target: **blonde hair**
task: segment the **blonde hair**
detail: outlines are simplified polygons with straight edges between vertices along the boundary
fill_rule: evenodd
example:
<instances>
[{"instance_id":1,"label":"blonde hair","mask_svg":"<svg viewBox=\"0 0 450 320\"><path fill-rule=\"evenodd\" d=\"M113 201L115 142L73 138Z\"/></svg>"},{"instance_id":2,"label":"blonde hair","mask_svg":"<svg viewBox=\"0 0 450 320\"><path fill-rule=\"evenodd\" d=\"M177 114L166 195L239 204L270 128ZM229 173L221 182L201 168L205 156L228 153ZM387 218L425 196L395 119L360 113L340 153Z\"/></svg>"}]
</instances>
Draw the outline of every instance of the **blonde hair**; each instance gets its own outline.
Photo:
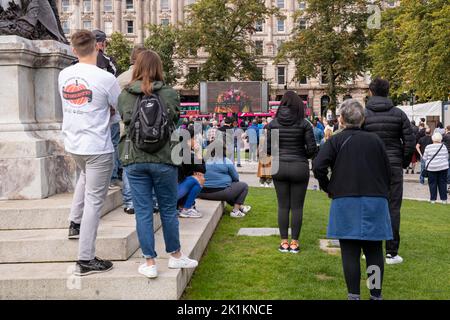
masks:
<instances>
[{"instance_id":1,"label":"blonde hair","mask_svg":"<svg viewBox=\"0 0 450 320\"><path fill-rule=\"evenodd\" d=\"M132 78L131 83L139 80L142 81L141 88L142 92L146 95L151 95L153 90L152 83L156 81L164 81L163 72L163 68L161 59L159 55L155 52L151 50L145 50L138 54L135 65L134 65Z\"/></svg>"},{"instance_id":2,"label":"blonde hair","mask_svg":"<svg viewBox=\"0 0 450 320\"><path fill-rule=\"evenodd\" d=\"M329 128L326 128L324 132L324 138L326 141L330 139L331 138L333 134L333 130Z\"/></svg>"}]
</instances>

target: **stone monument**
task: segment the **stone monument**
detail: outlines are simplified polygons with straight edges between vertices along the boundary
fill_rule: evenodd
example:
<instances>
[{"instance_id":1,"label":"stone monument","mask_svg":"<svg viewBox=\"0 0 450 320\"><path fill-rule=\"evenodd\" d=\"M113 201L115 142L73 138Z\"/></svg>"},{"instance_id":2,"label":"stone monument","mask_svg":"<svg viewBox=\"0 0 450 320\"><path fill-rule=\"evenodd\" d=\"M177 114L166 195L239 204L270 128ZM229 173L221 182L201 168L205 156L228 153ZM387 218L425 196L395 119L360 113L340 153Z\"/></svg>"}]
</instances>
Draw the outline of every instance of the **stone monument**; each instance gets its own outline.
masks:
<instances>
[{"instance_id":1,"label":"stone monument","mask_svg":"<svg viewBox=\"0 0 450 320\"><path fill-rule=\"evenodd\" d=\"M61 131L62 115L61 102L58 90L58 73L73 61L74 57L64 37L58 30L60 26L54 0L9 1L9 9L3 10L4 0L0 0L2 5L0 9L0 179L0 200L13 199L41 199L59 193L72 191L76 173L75 166L70 157L65 154ZM33 40L35 39L55 39L53 40ZM19 3L22 12L17 8ZM18 35L4 35L14 33Z\"/></svg>"}]
</instances>

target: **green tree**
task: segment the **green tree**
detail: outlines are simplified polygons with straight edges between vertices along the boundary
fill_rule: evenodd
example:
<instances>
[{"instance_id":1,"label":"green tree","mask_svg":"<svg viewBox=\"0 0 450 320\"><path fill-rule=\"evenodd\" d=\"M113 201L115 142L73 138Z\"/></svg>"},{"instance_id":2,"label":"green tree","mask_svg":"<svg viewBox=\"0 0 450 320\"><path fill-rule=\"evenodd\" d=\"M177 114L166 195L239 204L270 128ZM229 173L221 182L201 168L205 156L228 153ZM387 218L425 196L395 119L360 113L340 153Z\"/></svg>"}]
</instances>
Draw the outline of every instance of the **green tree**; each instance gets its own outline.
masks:
<instances>
[{"instance_id":1,"label":"green tree","mask_svg":"<svg viewBox=\"0 0 450 320\"><path fill-rule=\"evenodd\" d=\"M450 3L446 0L432 0L428 1L414 0L403 0L400 7L383 13L382 27L376 34L368 50L369 55L372 61L371 66L371 71L374 76L380 76L392 81L392 96L400 98L412 90L420 101L439 100L447 98L450 88Z\"/></svg>"},{"instance_id":2,"label":"green tree","mask_svg":"<svg viewBox=\"0 0 450 320\"><path fill-rule=\"evenodd\" d=\"M197 85L199 81L205 80L216 81L224 81L234 78L241 80L255 80L261 78L261 74L257 67L257 56L255 52L255 43L249 38L255 31L255 26L258 21L262 21L268 16L277 12L277 10L266 7L263 0L200 0L189 7L188 23L184 25L180 43L180 55L186 59L196 58L204 61L198 71L188 74L185 85L189 87ZM206 52L208 56L198 56L200 47Z\"/></svg>"},{"instance_id":3,"label":"green tree","mask_svg":"<svg viewBox=\"0 0 450 320\"><path fill-rule=\"evenodd\" d=\"M128 40L125 37L122 33L118 32L114 32L111 36L111 40L109 42L106 50L106 54L114 58L118 68L118 74L122 73L128 69L130 65L130 57L132 49L132 43Z\"/></svg>"},{"instance_id":4,"label":"green tree","mask_svg":"<svg viewBox=\"0 0 450 320\"><path fill-rule=\"evenodd\" d=\"M176 57L180 31L176 27L169 25L148 25L147 27L150 33L149 37L145 41L144 46L156 52L160 55L163 65L165 81L168 85L172 85L176 83L180 75L179 70L175 62Z\"/></svg>"},{"instance_id":5,"label":"green tree","mask_svg":"<svg viewBox=\"0 0 450 320\"><path fill-rule=\"evenodd\" d=\"M367 11L367 1L363 0L307 0L307 7L305 11L298 10L294 19L305 18L308 24L307 28L303 29L297 26L291 39L283 44L274 62L278 63L288 59L294 59L296 67L295 79L299 80L303 77L315 77L322 74L326 77L327 81L326 91L330 98L329 108L334 109L337 104L337 96L344 88L349 80L363 74L366 68L368 59L365 50L368 42L367 25L369 15Z\"/></svg>"}]
</instances>

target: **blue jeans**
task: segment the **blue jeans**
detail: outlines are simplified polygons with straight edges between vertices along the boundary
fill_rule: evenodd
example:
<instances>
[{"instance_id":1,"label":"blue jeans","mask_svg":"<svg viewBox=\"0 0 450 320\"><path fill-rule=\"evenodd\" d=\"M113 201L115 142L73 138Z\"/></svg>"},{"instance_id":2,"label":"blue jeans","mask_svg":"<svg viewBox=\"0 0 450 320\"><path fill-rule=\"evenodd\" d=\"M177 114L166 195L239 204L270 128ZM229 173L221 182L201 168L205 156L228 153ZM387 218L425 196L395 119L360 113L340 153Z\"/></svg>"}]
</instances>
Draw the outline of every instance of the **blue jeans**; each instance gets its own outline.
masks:
<instances>
[{"instance_id":1,"label":"blue jeans","mask_svg":"<svg viewBox=\"0 0 450 320\"><path fill-rule=\"evenodd\" d=\"M437 200L437 194L439 189L440 200L441 199L443 201L447 200L447 182L446 184L448 170L444 170L440 171L435 171L437 172L430 171L428 172L429 178L428 178L430 193L430 200L435 201Z\"/></svg>"},{"instance_id":2,"label":"blue jeans","mask_svg":"<svg viewBox=\"0 0 450 320\"><path fill-rule=\"evenodd\" d=\"M123 207L126 208L134 208L133 204L131 191L129 182L128 177L125 170L124 171L122 175L123 187L122 191L123 199Z\"/></svg>"},{"instance_id":3,"label":"blue jeans","mask_svg":"<svg viewBox=\"0 0 450 320\"><path fill-rule=\"evenodd\" d=\"M120 160L119 159L119 155L118 148L120 137L120 125L121 124L117 123L111 125L111 136L112 142L114 149L114 167L111 179L112 181L117 180L119 179L119 175L118 173L121 166Z\"/></svg>"},{"instance_id":4,"label":"blue jeans","mask_svg":"<svg viewBox=\"0 0 450 320\"><path fill-rule=\"evenodd\" d=\"M201 192L202 188L198 180L191 176L188 176L185 180L178 184L178 196L179 204L183 206L183 208L189 209L192 208L199 193Z\"/></svg>"},{"instance_id":5,"label":"blue jeans","mask_svg":"<svg viewBox=\"0 0 450 320\"><path fill-rule=\"evenodd\" d=\"M176 167L171 165L158 163L138 163L129 165L125 168L130 184L135 213L138 237L144 257L148 259L156 258L153 219L153 208L152 189L154 188L155 193L159 203L160 214L162 225L164 239L167 253L173 253L180 250L179 229L179 224L177 212L177 185L178 171Z\"/></svg>"},{"instance_id":6,"label":"blue jeans","mask_svg":"<svg viewBox=\"0 0 450 320\"><path fill-rule=\"evenodd\" d=\"M426 166L425 161L424 162L421 158L421 169L419 179L420 183L423 184L425 183L425 179L423 175L423 173L425 169Z\"/></svg>"}]
</instances>

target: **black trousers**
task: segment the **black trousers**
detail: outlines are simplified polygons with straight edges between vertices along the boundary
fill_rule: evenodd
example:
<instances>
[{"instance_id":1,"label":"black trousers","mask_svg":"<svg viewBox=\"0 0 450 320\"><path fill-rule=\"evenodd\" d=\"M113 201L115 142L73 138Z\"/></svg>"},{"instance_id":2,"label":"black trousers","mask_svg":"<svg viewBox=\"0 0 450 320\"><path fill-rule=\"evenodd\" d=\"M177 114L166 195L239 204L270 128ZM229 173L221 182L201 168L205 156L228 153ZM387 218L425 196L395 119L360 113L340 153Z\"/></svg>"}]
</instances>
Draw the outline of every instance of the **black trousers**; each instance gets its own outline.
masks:
<instances>
[{"instance_id":1,"label":"black trousers","mask_svg":"<svg viewBox=\"0 0 450 320\"><path fill-rule=\"evenodd\" d=\"M232 182L231 186L219 191L211 192L206 188L203 188L201 193L199 194L198 198L208 200L222 201L226 201L229 205L234 206L235 204L244 205L246 197L248 193L248 185L244 182Z\"/></svg>"},{"instance_id":2,"label":"black trousers","mask_svg":"<svg viewBox=\"0 0 450 320\"><path fill-rule=\"evenodd\" d=\"M349 294L360 295L360 289L361 275L360 264L361 250L363 251L366 257L367 274L369 278L374 280L370 282L373 287L370 292L373 297L381 297L382 285L384 270L384 259L383 254L382 241L347 240L340 239L340 244L343 268L345 278Z\"/></svg>"},{"instance_id":3,"label":"black trousers","mask_svg":"<svg viewBox=\"0 0 450 320\"><path fill-rule=\"evenodd\" d=\"M402 203L403 191L403 169L399 167L391 167L391 181L389 195L389 204L390 216L393 234L393 240L386 241L386 254L389 254L395 257L398 253L400 242L400 212Z\"/></svg>"},{"instance_id":4,"label":"black trousers","mask_svg":"<svg viewBox=\"0 0 450 320\"><path fill-rule=\"evenodd\" d=\"M445 201L448 198L447 193L447 180L448 170L444 170L442 171L434 171L436 172L430 171L428 173L428 179L430 194L430 200L432 201L436 201L438 192L439 190L439 195L441 200Z\"/></svg>"},{"instance_id":5,"label":"black trousers","mask_svg":"<svg viewBox=\"0 0 450 320\"><path fill-rule=\"evenodd\" d=\"M286 162L280 161L278 173L272 176L276 191L278 203L278 221L281 239L288 239L288 235L290 212L292 216L291 223L292 240L298 240L299 238L302 224L304 202L310 175L309 170L309 164L305 162Z\"/></svg>"}]
</instances>

